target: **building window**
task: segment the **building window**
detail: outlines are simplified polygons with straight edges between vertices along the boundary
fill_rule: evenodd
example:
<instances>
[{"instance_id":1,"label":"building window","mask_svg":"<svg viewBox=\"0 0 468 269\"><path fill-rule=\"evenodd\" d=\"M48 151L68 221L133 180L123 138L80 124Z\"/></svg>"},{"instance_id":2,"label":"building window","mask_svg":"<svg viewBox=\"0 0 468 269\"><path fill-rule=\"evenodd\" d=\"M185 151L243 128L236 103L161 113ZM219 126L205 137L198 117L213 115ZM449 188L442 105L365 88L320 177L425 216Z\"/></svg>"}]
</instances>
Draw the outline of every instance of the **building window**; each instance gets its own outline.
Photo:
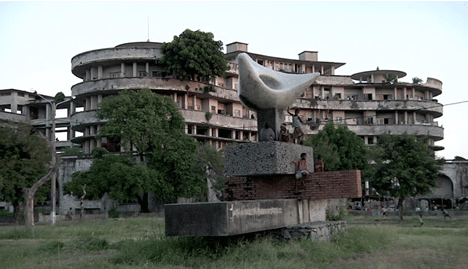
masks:
<instances>
[{"instance_id":1,"label":"building window","mask_svg":"<svg viewBox=\"0 0 468 269\"><path fill-rule=\"evenodd\" d=\"M139 77L147 77L148 75L149 74L145 71L139 71Z\"/></svg>"},{"instance_id":2,"label":"building window","mask_svg":"<svg viewBox=\"0 0 468 269\"><path fill-rule=\"evenodd\" d=\"M263 66L264 65L264 61L262 60L257 60L257 63Z\"/></svg>"}]
</instances>

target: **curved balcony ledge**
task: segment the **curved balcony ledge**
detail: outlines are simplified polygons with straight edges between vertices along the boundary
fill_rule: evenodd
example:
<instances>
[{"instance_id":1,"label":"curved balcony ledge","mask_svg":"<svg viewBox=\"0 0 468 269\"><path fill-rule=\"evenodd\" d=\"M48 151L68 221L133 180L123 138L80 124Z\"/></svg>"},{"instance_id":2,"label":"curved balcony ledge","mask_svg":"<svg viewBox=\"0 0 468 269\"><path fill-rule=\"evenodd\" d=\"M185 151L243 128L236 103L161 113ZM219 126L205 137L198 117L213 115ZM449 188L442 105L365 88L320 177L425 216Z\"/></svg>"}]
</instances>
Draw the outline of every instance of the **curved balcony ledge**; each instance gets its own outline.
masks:
<instances>
[{"instance_id":1,"label":"curved balcony ledge","mask_svg":"<svg viewBox=\"0 0 468 269\"><path fill-rule=\"evenodd\" d=\"M16 122L26 122L27 120L26 115L22 114L17 114L9 112L6 112L0 111L0 119L3 120L11 121Z\"/></svg>"},{"instance_id":2,"label":"curved balcony ledge","mask_svg":"<svg viewBox=\"0 0 468 269\"><path fill-rule=\"evenodd\" d=\"M354 111L358 110L365 111L369 110L374 111L417 111L421 113L428 113L434 115L435 118L442 116L443 112L443 105L436 102L430 101L402 100L385 100L381 101L375 100L364 101L348 100L328 100L306 99L297 99L293 105L295 107L307 109L317 109L342 110L346 111L347 110Z\"/></svg>"},{"instance_id":3,"label":"curved balcony ledge","mask_svg":"<svg viewBox=\"0 0 468 269\"><path fill-rule=\"evenodd\" d=\"M202 111L186 110L180 110L180 111L184 118L186 123L191 124L200 124L214 126L214 127L218 126L221 128L233 129L238 130L246 130L257 131L257 121L253 119L239 118L217 114L213 114L210 120L208 121L205 116L206 112Z\"/></svg>"},{"instance_id":4,"label":"curved balcony ledge","mask_svg":"<svg viewBox=\"0 0 468 269\"><path fill-rule=\"evenodd\" d=\"M93 111L86 111L74 113L71 117L72 130L77 131L83 132L85 126L94 125L100 124L98 125L100 125L106 122L105 120L101 120L96 117L96 110L91 110Z\"/></svg>"},{"instance_id":5,"label":"curved balcony ledge","mask_svg":"<svg viewBox=\"0 0 468 269\"><path fill-rule=\"evenodd\" d=\"M148 88L152 90L161 90L196 93L202 96L219 99L227 99L233 101L239 101L237 90L224 88L217 86L201 82L189 81L182 81L178 79L157 78L151 77L134 77L130 78L124 77L126 78L114 78L95 80L83 82L72 86L72 95L76 96L79 99L87 95L91 95L106 92L117 92L126 89L139 89ZM207 86L213 86L216 90L216 92L203 93L203 88Z\"/></svg>"},{"instance_id":6,"label":"curved balcony ledge","mask_svg":"<svg viewBox=\"0 0 468 269\"><path fill-rule=\"evenodd\" d=\"M349 130L353 131L355 133L360 136L371 135L380 135L384 134L397 135L405 134L420 136L428 136L432 138L436 141L442 140L444 136L444 128L436 126L416 125L348 125Z\"/></svg>"},{"instance_id":7,"label":"curved balcony ledge","mask_svg":"<svg viewBox=\"0 0 468 269\"><path fill-rule=\"evenodd\" d=\"M86 67L89 68L89 65L108 64L113 64L117 62L128 61L140 61L144 60L149 61L154 61L162 57L162 53L161 49L157 48L106 48L108 49L91 50L93 51L84 52L73 57L71 61L72 67L72 73L78 77L84 77Z\"/></svg>"}]
</instances>

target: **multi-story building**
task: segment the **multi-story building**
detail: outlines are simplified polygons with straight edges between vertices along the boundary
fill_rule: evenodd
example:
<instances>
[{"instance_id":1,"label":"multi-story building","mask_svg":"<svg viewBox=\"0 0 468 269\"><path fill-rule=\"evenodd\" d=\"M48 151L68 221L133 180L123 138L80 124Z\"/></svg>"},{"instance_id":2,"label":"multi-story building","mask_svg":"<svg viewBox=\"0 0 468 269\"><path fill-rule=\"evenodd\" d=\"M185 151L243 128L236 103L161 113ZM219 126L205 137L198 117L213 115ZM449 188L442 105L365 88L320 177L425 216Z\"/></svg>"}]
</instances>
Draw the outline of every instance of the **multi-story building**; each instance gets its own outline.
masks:
<instances>
[{"instance_id":1,"label":"multi-story building","mask_svg":"<svg viewBox=\"0 0 468 269\"><path fill-rule=\"evenodd\" d=\"M407 73L395 70L378 70L362 72L347 76L335 75L335 70L345 63L318 61L318 52L306 51L300 53L298 60L249 53L247 44L239 42L228 44L226 57L230 66L224 77L219 77L210 83L190 81L182 81L173 77L157 64L157 60L162 56L161 43L147 42L120 44L114 48L107 48L85 52L72 57L72 72L84 81L72 87L73 100L71 105L72 141L82 145L85 153L89 153L93 148L103 145L111 149L119 149L110 145L118 142L95 138L104 122L94 117L99 103L107 96L117 94L119 90L148 88L163 95L171 96L177 104L186 122L186 132L200 141L206 141L220 148L231 142L255 141L257 133L255 113L242 105L237 97L238 72L235 60L239 53L246 52L258 63L274 70L291 73L305 73L318 72L322 75L311 86L292 106L302 109L300 115L310 123L305 133L313 134L320 130L326 122L344 123L368 144L375 144L382 133L397 134L405 133L428 136L430 146L437 150L443 149L433 143L443 139L443 129L434 120L442 115L442 105L432 98L442 93L442 82L433 78L428 78L426 83L402 83L397 80L403 78ZM214 86L215 92L205 90L210 85ZM394 76L395 80L389 80L388 76ZM292 121L286 114L286 121Z\"/></svg>"},{"instance_id":2,"label":"multi-story building","mask_svg":"<svg viewBox=\"0 0 468 269\"><path fill-rule=\"evenodd\" d=\"M335 71L345 63L318 61L318 51L303 51L297 59L289 59L248 52L248 44L236 42L227 45L226 59L230 67L223 77L218 77L209 83L176 79L156 63L162 55L161 43L151 42L136 42L81 53L71 58L72 73L83 81L71 87L72 96L62 103L55 103L52 97L18 90L0 90L0 118L28 122L50 136L52 105L65 110L68 117L56 118L57 132L66 132L67 140L63 146L80 145L85 153L89 153L96 147L105 147L110 151L124 151L116 145L120 141L112 141L104 137L98 139L97 134L105 121L98 119L95 115L101 101L108 96L118 94L120 90L148 88L155 92L172 98L185 118L185 132L199 141L206 142L220 148L232 142L242 143L257 140L257 130L256 113L242 105L237 94L239 75L236 58L239 53L246 52L259 64L277 71L297 74L319 72L320 76L290 108L301 108L300 116L307 121L303 131L308 134L315 134L329 121L347 125L349 129L364 139L366 144L376 144L381 134L412 134L429 137L428 143L436 151L444 148L433 144L443 138L443 129L435 120L443 115L442 105L434 98L442 93L442 81L429 77L426 82L407 83L398 81L407 74L396 70L376 70L347 75L336 75ZM59 185L70 180L70 176L74 171L87 169L92 162L83 160L78 162L64 159L59 178ZM65 212L77 202L71 197L65 198L59 187L61 199L59 212ZM105 202L97 202L86 207L103 210ZM285 115L285 122L292 122L290 115Z\"/></svg>"}]
</instances>

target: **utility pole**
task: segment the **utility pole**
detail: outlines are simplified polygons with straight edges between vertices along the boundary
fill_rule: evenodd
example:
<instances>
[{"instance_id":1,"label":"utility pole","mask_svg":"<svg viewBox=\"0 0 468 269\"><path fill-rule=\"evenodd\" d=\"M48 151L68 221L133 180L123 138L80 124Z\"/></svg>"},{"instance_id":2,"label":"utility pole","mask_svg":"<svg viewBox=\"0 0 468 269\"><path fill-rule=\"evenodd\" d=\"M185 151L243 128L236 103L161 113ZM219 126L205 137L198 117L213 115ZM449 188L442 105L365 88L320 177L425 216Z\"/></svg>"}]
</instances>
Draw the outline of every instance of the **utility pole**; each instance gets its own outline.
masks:
<instances>
[{"instance_id":1,"label":"utility pole","mask_svg":"<svg viewBox=\"0 0 468 269\"><path fill-rule=\"evenodd\" d=\"M59 103L56 103L56 101L52 102L48 99L44 97L36 92L37 95L49 103L51 107L52 113L51 117L52 121L52 126L51 131L50 138L49 138L51 142L53 152L52 153L52 164L55 165L58 160L56 152L56 140L55 136L56 120L56 108L59 104L67 102L68 101L63 101ZM55 171L51 176L51 202L52 206L51 215L51 224L55 226L56 218L56 184L57 172ZM50 119L46 119L47 121Z\"/></svg>"}]
</instances>

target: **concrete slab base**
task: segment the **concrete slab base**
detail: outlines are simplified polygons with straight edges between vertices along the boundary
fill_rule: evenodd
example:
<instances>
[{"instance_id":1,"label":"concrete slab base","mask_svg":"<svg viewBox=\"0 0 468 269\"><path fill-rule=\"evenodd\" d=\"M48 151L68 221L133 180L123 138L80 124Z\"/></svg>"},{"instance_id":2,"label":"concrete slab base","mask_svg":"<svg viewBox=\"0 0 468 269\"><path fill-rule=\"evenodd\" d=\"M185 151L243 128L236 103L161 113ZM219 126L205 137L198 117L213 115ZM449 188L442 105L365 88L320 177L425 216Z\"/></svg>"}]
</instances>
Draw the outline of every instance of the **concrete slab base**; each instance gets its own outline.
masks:
<instances>
[{"instance_id":1,"label":"concrete slab base","mask_svg":"<svg viewBox=\"0 0 468 269\"><path fill-rule=\"evenodd\" d=\"M284 199L274 199L270 200L237 201L213 203L175 204L169 204L165 205L165 218L166 236L228 236L282 228L289 226L317 221L325 221L325 213L327 204L327 200L306 200Z\"/></svg>"}]
</instances>

